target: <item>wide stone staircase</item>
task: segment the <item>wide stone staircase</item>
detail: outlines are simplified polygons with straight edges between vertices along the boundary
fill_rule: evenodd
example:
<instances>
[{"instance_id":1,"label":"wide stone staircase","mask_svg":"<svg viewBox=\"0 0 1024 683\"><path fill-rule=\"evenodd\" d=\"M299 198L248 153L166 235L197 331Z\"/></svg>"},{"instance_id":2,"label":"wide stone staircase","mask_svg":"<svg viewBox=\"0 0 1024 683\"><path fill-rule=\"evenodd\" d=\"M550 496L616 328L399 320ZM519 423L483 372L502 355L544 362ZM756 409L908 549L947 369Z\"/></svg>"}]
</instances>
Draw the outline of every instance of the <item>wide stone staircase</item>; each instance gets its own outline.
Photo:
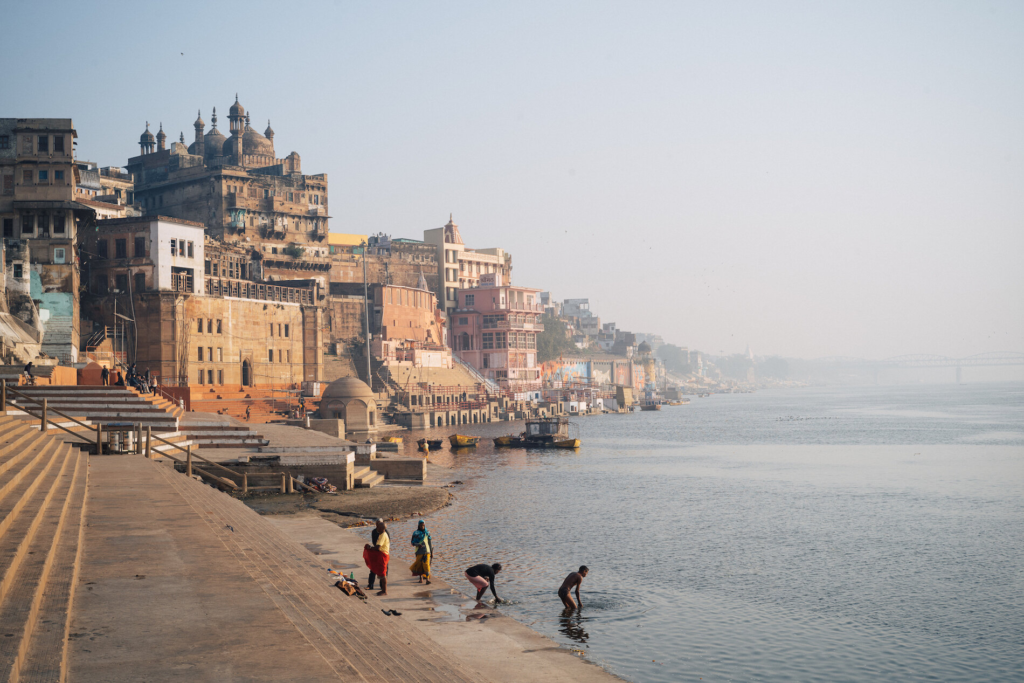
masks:
<instances>
[{"instance_id":1,"label":"wide stone staircase","mask_svg":"<svg viewBox=\"0 0 1024 683\"><path fill-rule=\"evenodd\" d=\"M269 441L251 427L230 416L206 413L193 412L184 414L179 423L179 430L194 444L199 448L254 448L268 445Z\"/></svg>"},{"instance_id":2,"label":"wide stone staircase","mask_svg":"<svg viewBox=\"0 0 1024 683\"><path fill-rule=\"evenodd\" d=\"M323 561L239 501L179 473L165 463L130 456L100 458L92 474L88 539L81 580L91 588L76 608L71 630L94 637L74 641L70 648L70 679L75 681L144 680L153 682L177 680L344 681L457 683L482 680L405 618L384 616L382 600L371 594L364 602L336 589ZM151 503L127 518L119 511L144 490Z\"/></svg>"},{"instance_id":3,"label":"wide stone staircase","mask_svg":"<svg viewBox=\"0 0 1024 683\"><path fill-rule=\"evenodd\" d=\"M89 457L76 447L41 431L24 420L0 414L0 681L64 681L66 674L66 646L82 541Z\"/></svg>"},{"instance_id":4,"label":"wide stone staircase","mask_svg":"<svg viewBox=\"0 0 1024 683\"><path fill-rule=\"evenodd\" d=\"M292 391L262 389L247 387L236 389L225 387L216 387L211 389L193 388L190 399L190 407L194 412L210 413L228 416L241 420L245 419L246 407L250 410L249 422L262 423L283 419L299 406L299 393ZM319 403L319 397L304 397L304 403L309 414L315 411Z\"/></svg>"},{"instance_id":5,"label":"wide stone staircase","mask_svg":"<svg viewBox=\"0 0 1024 683\"><path fill-rule=\"evenodd\" d=\"M378 472L373 470L368 466L358 466L357 464L353 474L353 485L357 488L371 488L384 481L385 479L384 475Z\"/></svg>"}]
</instances>

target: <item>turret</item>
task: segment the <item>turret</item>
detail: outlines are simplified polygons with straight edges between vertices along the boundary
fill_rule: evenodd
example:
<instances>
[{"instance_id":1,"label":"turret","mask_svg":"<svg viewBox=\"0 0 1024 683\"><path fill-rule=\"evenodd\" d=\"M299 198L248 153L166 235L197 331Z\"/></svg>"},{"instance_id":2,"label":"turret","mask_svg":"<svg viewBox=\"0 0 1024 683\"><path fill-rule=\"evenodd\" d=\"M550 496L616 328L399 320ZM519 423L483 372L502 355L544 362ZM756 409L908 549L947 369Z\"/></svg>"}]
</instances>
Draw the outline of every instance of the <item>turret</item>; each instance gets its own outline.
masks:
<instances>
[{"instance_id":1,"label":"turret","mask_svg":"<svg viewBox=\"0 0 1024 683\"><path fill-rule=\"evenodd\" d=\"M158 133L156 137L157 143L157 150L161 151L166 149L166 141L167 137L162 128L162 123L161 121L160 126Z\"/></svg>"},{"instance_id":2,"label":"turret","mask_svg":"<svg viewBox=\"0 0 1024 683\"><path fill-rule=\"evenodd\" d=\"M197 113L197 119L194 124L195 132L195 140L194 153L200 157L204 156L204 133L205 123L201 117L201 111Z\"/></svg>"}]
</instances>

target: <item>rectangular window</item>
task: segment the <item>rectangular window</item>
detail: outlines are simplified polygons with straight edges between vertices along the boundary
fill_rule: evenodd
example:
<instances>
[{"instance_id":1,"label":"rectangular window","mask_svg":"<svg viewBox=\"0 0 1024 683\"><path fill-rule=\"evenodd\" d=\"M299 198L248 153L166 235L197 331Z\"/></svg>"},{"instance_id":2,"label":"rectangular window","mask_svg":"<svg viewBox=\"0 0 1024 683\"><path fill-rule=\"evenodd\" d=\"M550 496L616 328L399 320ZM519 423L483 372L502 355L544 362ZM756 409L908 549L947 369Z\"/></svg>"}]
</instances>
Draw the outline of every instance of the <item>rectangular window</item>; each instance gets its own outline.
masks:
<instances>
[{"instance_id":1,"label":"rectangular window","mask_svg":"<svg viewBox=\"0 0 1024 683\"><path fill-rule=\"evenodd\" d=\"M273 349L269 349L268 356L269 362L272 363L274 362L274 351Z\"/></svg>"},{"instance_id":2,"label":"rectangular window","mask_svg":"<svg viewBox=\"0 0 1024 683\"><path fill-rule=\"evenodd\" d=\"M214 382L214 371L215 370L211 369L207 371L208 377L208 383L212 385Z\"/></svg>"},{"instance_id":3,"label":"rectangular window","mask_svg":"<svg viewBox=\"0 0 1024 683\"><path fill-rule=\"evenodd\" d=\"M14 192L14 174L8 174L3 176L3 186L2 191L4 195L12 195Z\"/></svg>"},{"instance_id":4,"label":"rectangular window","mask_svg":"<svg viewBox=\"0 0 1024 683\"><path fill-rule=\"evenodd\" d=\"M287 354L286 358L288 363L291 363L291 350L287 350Z\"/></svg>"},{"instance_id":5,"label":"rectangular window","mask_svg":"<svg viewBox=\"0 0 1024 683\"><path fill-rule=\"evenodd\" d=\"M223 385L224 381L223 380L223 370L218 368L217 373L217 384L219 385Z\"/></svg>"},{"instance_id":6,"label":"rectangular window","mask_svg":"<svg viewBox=\"0 0 1024 683\"><path fill-rule=\"evenodd\" d=\"M127 292L128 288L128 277L126 273L115 274L115 289L121 292Z\"/></svg>"},{"instance_id":7,"label":"rectangular window","mask_svg":"<svg viewBox=\"0 0 1024 683\"><path fill-rule=\"evenodd\" d=\"M199 368L198 373L198 382L201 386L202 385L204 384L204 380L205 374L203 370Z\"/></svg>"},{"instance_id":8,"label":"rectangular window","mask_svg":"<svg viewBox=\"0 0 1024 683\"><path fill-rule=\"evenodd\" d=\"M263 192L263 196L264 198L268 198L270 197L270 193L269 189L264 189Z\"/></svg>"},{"instance_id":9,"label":"rectangular window","mask_svg":"<svg viewBox=\"0 0 1024 683\"><path fill-rule=\"evenodd\" d=\"M206 330L207 334L212 334L213 326L213 319L207 319L207 328Z\"/></svg>"},{"instance_id":10,"label":"rectangular window","mask_svg":"<svg viewBox=\"0 0 1024 683\"><path fill-rule=\"evenodd\" d=\"M13 272L14 278L19 279L23 278L23 264L17 263L13 265Z\"/></svg>"},{"instance_id":11,"label":"rectangular window","mask_svg":"<svg viewBox=\"0 0 1024 683\"><path fill-rule=\"evenodd\" d=\"M287 325L286 323L284 326L284 337L287 338L289 337L289 332L290 332L288 323Z\"/></svg>"},{"instance_id":12,"label":"rectangular window","mask_svg":"<svg viewBox=\"0 0 1024 683\"><path fill-rule=\"evenodd\" d=\"M283 362L283 353L281 349L279 349L278 352L278 363Z\"/></svg>"},{"instance_id":13,"label":"rectangular window","mask_svg":"<svg viewBox=\"0 0 1024 683\"><path fill-rule=\"evenodd\" d=\"M223 362L223 347L217 347L217 361L219 362Z\"/></svg>"},{"instance_id":14,"label":"rectangular window","mask_svg":"<svg viewBox=\"0 0 1024 683\"><path fill-rule=\"evenodd\" d=\"M217 319L216 322L216 333L218 334L222 334L222 319Z\"/></svg>"},{"instance_id":15,"label":"rectangular window","mask_svg":"<svg viewBox=\"0 0 1024 683\"><path fill-rule=\"evenodd\" d=\"M282 336L282 324L278 322L277 327L277 336L280 337Z\"/></svg>"},{"instance_id":16,"label":"rectangular window","mask_svg":"<svg viewBox=\"0 0 1024 683\"><path fill-rule=\"evenodd\" d=\"M137 292L146 292L146 282L144 273L136 273L134 276L134 290Z\"/></svg>"},{"instance_id":17,"label":"rectangular window","mask_svg":"<svg viewBox=\"0 0 1024 683\"><path fill-rule=\"evenodd\" d=\"M14 227L13 229L14 222L13 218L3 218L3 237L8 238L14 238Z\"/></svg>"},{"instance_id":18,"label":"rectangular window","mask_svg":"<svg viewBox=\"0 0 1024 683\"><path fill-rule=\"evenodd\" d=\"M145 237L135 237L134 242L134 257L139 258L145 257L146 253Z\"/></svg>"},{"instance_id":19,"label":"rectangular window","mask_svg":"<svg viewBox=\"0 0 1024 683\"><path fill-rule=\"evenodd\" d=\"M38 179L41 184L48 181L48 170L38 170Z\"/></svg>"},{"instance_id":20,"label":"rectangular window","mask_svg":"<svg viewBox=\"0 0 1024 683\"><path fill-rule=\"evenodd\" d=\"M38 142L37 151L40 153L44 153L49 151L48 136L41 135L37 137Z\"/></svg>"},{"instance_id":21,"label":"rectangular window","mask_svg":"<svg viewBox=\"0 0 1024 683\"><path fill-rule=\"evenodd\" d=\"M204 271L206 275L211 275L211 261L207 258L204 263L205 263L205 267Z\"/></svg>"},{"instance_id":22,"label":"rectangular window","mask_svg":"<svg viewBox=\"0 0 1024 683\"><path fill-rule=\"evenodd\" d=\"M198 317L197 322L197 332L202 335L204 329L203 324L203 319Z\"/></svg>"},{"instance_id":23,"label":"rectangular window","mask_svg":"<svg viewBox=\"0 0 1024 683\"><path fill-rule=\"evenodd\" d=\"M501 332L497 332L495 335L495 348L499 349L506 348L506 340L505 333Z\"/></svg>"},{"instance_id":24,"label":"rectangular window","mask_svg":"<svg viewBox=\"0 0 1024 683\"><path fill-rule=\"evenodd\" d=\"M175 256L177 253L177 242L175 239L171 239L170 242L170 251L172 256Z\"/></svg>"},{"instance_id":25,"label":"rectangular window","mask_svg":"<svg viewBox=\"0 0 1024 683\"><path fill-rule=\"evenodd\" d=\"M120 259L127 258L127 239L115 239L115 258Z\"/></svg>"},{"instance_id":26,"label":"rectangular window","mask_svg":"<svg viewBox=\"0 0 1024 683\"><path fill-rule=\"evenodd\" d=\"M23 184L32 184L33 175L31 170L23 170Z\"/></svg>"},{"instance_id":27,"label":"rectangular window","mask_svg":"<svg viewBox=\"0 0 1024 683\"><path fill-rule=\"evenodd\" d=\"M270 328L270 336L273 337L274 335L274 324L272 323L271 322L269 326Z\"/></svg>"},{"instance_id":28,"label":"rectangular window","mask_svg":"<svg viewBox=\"0 0 1024 683\"><path fill-rule=\"evenodd\" d=\"M468 325L468 317L459 317L458 320L458 324L461 325Z\"/></svg>"},{"instance_id":29,"label":"rectangular window","mask_svg":"<svg viewBox=\"0 0 1024 683\"><path fill-rule=\"evenodd\" d=\"M292 192L289 192L287 196L288 196L288 200L289 202L293 202L294 201Z\"/></svg>"},{"instance_id":30,"label":"rectangular window","mask_svg":"<svg viewBox=\"0 0 1024 683\"><path fill-rule=\"evenodd\" d=\"M65 248L55 248L53 260L55 264L61 264L65 263Z\"/></svg>"},{"instance_id":31,"label":"rectangular window","mask_svg":"<svg viewBox=\"0 0 1024 683\"><path fill-rule=\"evenodd\" d=\"M215 262L213 262L212 266L213 272L213 276L217 277L218 276L219 276L220 269L219 267L219 263Z\"/></svg>"},{"instance_id":32,"label":"rectangular window","mask_svg":"<svg viewBox=\"0 0 1024 683\"><path fill-rule=\"evenodd\" d=\"M108 244L107 240L97 240L97 254L100 259L108 259Z\"/></svg>"},{"instance_id":33,"label":"rectangular window","mask_svg":"<svg viewBox=\"0 0 1024 683\"><path fill-rule=\"evenodd\" d=\"M187 244L187 254L188 258L194 258L194 244L191 240Z\"/></svg>"},{"instance_id":34,"label":"rectangular window","mask_svg":"<svg viewBox=\"0 0 1024 683\"><path fill-rule=\"evenodd\" d=\"M197 359L200 363L204 361L204 347L199 346L198 348L197 346Z\"/></svg>"},{"instance_id":35,"label":"rectangular window","mask_svg":"<svg viewBox=\"0 0 1024 683\"><path fill-rule=\"evenodd\" d=\"M465 297L465 307L471 307L475 305L475 295L471 294L467 294Z\"/></svg>"},{"instance_id":36,"label":"rectangular window","mask_svg":"<svg viewBox=\"0 0 1024 683\"><path fill-rule=\"evenodd\" d=\"M494 348L494 333L486 332L482 336L482 348L486 350Z\"/></svg>"},{"instance_id":37,"label":"rectangular window","mask_svg":"<svg viewBox=\"0 0 1024 683\"><path fill-rule=\"evenodd\" d=\"M207 355L208 361L213 362L214 357L213 354L213 348L211 347L207 347Z\"/></svg>"},{"instance_id":38,"label":"rectangular window","mask_svg":"<svg viewBox=\"0 0 1024 683\"><path fill-rule=\"evenodd\" d=\"M65 216L56 213L53 217L53 232L56 233L61 233L61 234L65 232Z\"/></svg>"},{"instance_id":39,"label":"rectangular window","mask_svg":"<svg viewBox=\"0 0 1024 683\"><path fill-rule=\"evenodd\" d=\"M64 137L59 135L54 137L53 143L53 151L64 153Z\"/></svg>"},{"instance_id":40,"label":"rectangular window","mask_svg":"<svg viewBox=\"0 0 1024 683\"><path fill-rule=\"evenodd\" d=\"M0 135L0 149L10 149L10 135Z\"/></svg>"},{"instance_id":41,"label":"rectangular window","mask_svg":"<svg viewBox=\"0 0 1024 683\"><path fill-rule=\"evenodd\" d=\"M178 240L178 256L185 256L185 249L186 247L185 240Z\"/></svg>"},{"instance_id":42,"label":"rectangular window","mask_svg":"<svg viewBox=\"0 0 1024 683\"><path fill-rule=\"evenodd\" d=\"M62 170L54 170L54 180L57 181L63 181L64 179L64 171Z\"/></svg>"}]
</instances>

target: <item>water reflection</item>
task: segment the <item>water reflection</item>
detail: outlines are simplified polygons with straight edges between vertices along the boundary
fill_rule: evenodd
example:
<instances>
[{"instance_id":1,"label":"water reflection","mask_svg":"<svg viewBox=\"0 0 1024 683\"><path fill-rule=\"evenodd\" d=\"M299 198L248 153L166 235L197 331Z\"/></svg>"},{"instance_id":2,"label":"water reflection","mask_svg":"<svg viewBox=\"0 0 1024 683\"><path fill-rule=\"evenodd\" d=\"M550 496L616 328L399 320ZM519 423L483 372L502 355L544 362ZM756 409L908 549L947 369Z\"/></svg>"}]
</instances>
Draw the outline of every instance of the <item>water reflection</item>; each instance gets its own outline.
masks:
<instances>
[{"instance_id":1,"label":"water reflection","mask_svg":"<svg viewBox=\"0 0 1024 683\"><path fill-rule=\"evenodd\" d=\"M586 619L582 614L583 608L565 608L562 612L559 622L559 631L571 640L581 644L587 643L590 637L583 624Z\"/></svg>"}]
</instances>

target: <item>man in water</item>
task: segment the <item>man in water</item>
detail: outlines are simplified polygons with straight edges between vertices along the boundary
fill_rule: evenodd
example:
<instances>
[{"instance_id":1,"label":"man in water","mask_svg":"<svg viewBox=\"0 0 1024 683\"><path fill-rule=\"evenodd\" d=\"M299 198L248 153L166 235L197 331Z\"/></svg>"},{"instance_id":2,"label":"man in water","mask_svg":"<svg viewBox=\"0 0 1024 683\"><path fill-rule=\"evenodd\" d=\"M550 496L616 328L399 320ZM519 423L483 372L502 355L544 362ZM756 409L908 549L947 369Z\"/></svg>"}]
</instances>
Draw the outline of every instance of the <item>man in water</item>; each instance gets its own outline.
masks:
<instances>
[{"instance_id":1,"label":"man in water","mask_svg":"<svg viewBox=\"0 0 1024 683\"><path fill-rule=\"evenodd\" d=\"M580 598L579 589L583 579L589 572L588 567L584 565L579 567L578 571L570 573L563 582L561 586L558 590L558 595L567 609L575 609L579 606L583 606ZM575 602L569 592L575 587L576 595L576 600Z\"/></svg>"},{"instance_id":2,"label":"man in water","mask_svg":"<svg viewBox=\"0 0 1024 683\"><path fill-rule=\"evenodd\" d=\"M496 563L489 566L485 564L478 564L466 570L465 576L477 590L476 600L480 601L485 591L489 586L496 602L501 602L494 589L495 575L500 572L502 568L501 564Z\"/></svg>"}]
</instances>

